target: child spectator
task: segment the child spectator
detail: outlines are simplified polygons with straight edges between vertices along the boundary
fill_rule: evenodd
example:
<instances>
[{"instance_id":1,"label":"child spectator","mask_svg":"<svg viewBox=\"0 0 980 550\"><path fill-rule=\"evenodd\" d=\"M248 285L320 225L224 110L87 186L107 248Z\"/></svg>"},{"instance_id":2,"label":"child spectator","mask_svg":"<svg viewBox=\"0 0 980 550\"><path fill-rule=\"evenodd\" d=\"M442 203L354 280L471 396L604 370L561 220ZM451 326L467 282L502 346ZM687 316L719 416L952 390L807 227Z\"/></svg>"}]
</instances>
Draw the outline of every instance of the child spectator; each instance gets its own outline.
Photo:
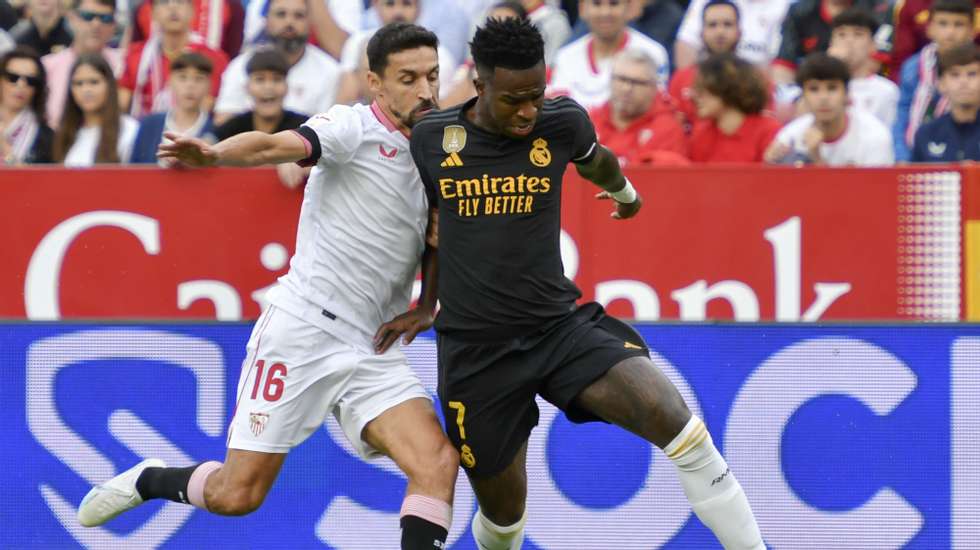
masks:
<instances>
[{"instance_id":1,"label":"child spectator","mask_svg":"<svg viewBox=\"0 0 980 550\"><path fill-rule=\"evenodd\" d=\"M87 53L100 53L109 63L117 77L121 74L123 63L123 51L108 46L115 34L115 0L74 0L72 9L67 17L74 34L71 46L58 52L45 55L42 59L49 81L47 108L48 121L56 125L60 120L68 92L69 74L79 55Z\"/></svg>"},{"instance_id":2,"label":"child spectator","mask_svg":"<svg viewBox=\"0 0 980 550\"><path fill-rule=\"evenodd\" d=\"M243 41L245 14L243 3L237 0L192 0L191 31L200 37L209 48L222 51L229 59L239 54ZM147 41L151 34L154 21L152 0L143 0L136 9L132 23L132 42Z\"/></svg>"},{"instance_id":3,"label":"child spectator","mask_svg":"<svg viewBox=\"0 0 980 550\"><path fill-rule=\"evenodd\" d=\"M823 53L815 53L807 57L797 72L798 83L802 90L802 99L809 112L797 118L782 129L766 152L765 160L772 163L803 162L816 165L839 166L888 166L895 163L888 128L874 115L859 108L848 108L848 82L851 74L843 61Z\"/></svg>"},{"instance_id":4,"label":"child spectator","mask_svg":"<svg viewBox=\"0 0 980 550\"><path fill-rule=\"evenodd\" d=\"M945 113L948 109L948 102L936 90L938 56L959 46L971 43L974 37L974 3L970 0L935 0L931 8L927 32L931 42L918 53L908 58L902 66L900 81L900 95L893 135L896 160L907 161L910 157L910 149L916 132L921 125Z\"/></svg>"},{"instance_id":5,"label":"child spectator","mask_svg":"<svg viewBox=\"0 0 980 550\"><path fill-rule=\"evenodd\" d=\"M79 56L70 74L70 88L61 122L55 135L54 148L54 160L71 167L86 167L98 163L129 163L139 124L127 115L120 113L117 84L109 64L98 54L84 54Z\"/></svg>"},{"instance_id":6,"label":"child spectator","mask_svg":"<svg viewBox=\"0 0 980 550\"><path fill-rule=\"evenodd\" d=\"M756 66L732 54L715 54L699 64L694 96L698 120L693 129L690 142L691 160L696 163L725 162L762 162L764 153L779 129L778 121L762 112L768 101L768 85Z\"/></svg>"},{"instance_id":7,"label":"child spectator","mask_svg":"<svg viewBox=\"0 0 980 550\"><path fill-rule=\"evenodd\" d=\"M284 109L284 99L287 94L287 83L286 78L289 68L288 64L284 57L276 50L260 50L253 55L246 66L248 77L247 90L253 104L252 110L233 117L216 129L215 136L220 141L243 132L254 131L273 133L296 128L306 121L307 116Z\"/></svg>"},{"instance_id":8,"label":"child spectator","mask_svg":"<svg viewBox=\"0 0 980 550\"><path fill-rule=\"evenodd\" d=\"M156 153L161 141L165 140L163 131L171 132L184 136L200 138L214 142L214 127L206 105L209 96L210 80L214 67L208 58L198 53L190 52L181 55L172 64L168 85L173 99L173 105L168 112L150 114L141 121L134 148L132 163L157 163Z\"/></svg>"},{"instance_id":9,"label":"child spectator","mask_svg":"<svg viewBox=\"0 0 980 550\"><path fill-rule=\"evenodd\" d=\"M980 51L975 44L967 44L943 53L939 58L939 90L949 102L949 109L947 113L920 127L916 134L911 155L912 162L957 162L967 160L980 161L980 119L977 114L980 109Z\"/></svg>"},{"instance_id":10,"label":"child spectator","mask_svg":"<svg viewBox=\"0 0 980 550\"><path fill-rule=\"evenodd\" d=\"M46 123L44 109L46 89L46 75L39 58L32 50L24 47L18 47L4 55L0 60L0 165L13 165L29 163L50 163L53 133Z\"/></svg>"},{"instance_id":11,"label":"child spectator","mask_svg":"<svg viewBox=\"0 0 980 550\"><path fill-rule=\"evenodd\" d=\"M843 12L834 18L831 24L832 32L828 54L844 61L850 71L849 94L852 105L875 115L890 129L895 120L899 95L898 87L890 80L877 74L880 64L875 57L877 50L874 38L878 28L878 23L871 13L859 8L853 8Z\"/></svg>"},{"instance_id":12,"label":"child spectator","mask_svg":"<svg viewBox=\"0 0 980 550\"><path fill-rule=\"evenodd\" d=\"M688 152L687 138L679 122L670 97L658 89L656 77L657 73L656 62L643 51L627 49L615 56L612 69L610 101L590 112L599 140L617 155L622 166L665 162L686 163Z\"/></svg>"},{"instance_id":13,"label":"child spectator","mask_svg":"<svg viewBox=\"0 0 980 550\"><path fill-rule=\"evenodd\" d=\"M229 61L224 53L208 47L201 38L191 32L191 20L193 13L192 0L154 0L152 13L157 29L148 40L131 44L126 56L125 68L120 81L120 106L138 118L152 112L167 111L171 105L171 98L166 84L169 78L170 61L186 51L196 51L210 58L214 66L211 94L216 95L220 87L220 75Z\"/></svg>"}]
</instances>

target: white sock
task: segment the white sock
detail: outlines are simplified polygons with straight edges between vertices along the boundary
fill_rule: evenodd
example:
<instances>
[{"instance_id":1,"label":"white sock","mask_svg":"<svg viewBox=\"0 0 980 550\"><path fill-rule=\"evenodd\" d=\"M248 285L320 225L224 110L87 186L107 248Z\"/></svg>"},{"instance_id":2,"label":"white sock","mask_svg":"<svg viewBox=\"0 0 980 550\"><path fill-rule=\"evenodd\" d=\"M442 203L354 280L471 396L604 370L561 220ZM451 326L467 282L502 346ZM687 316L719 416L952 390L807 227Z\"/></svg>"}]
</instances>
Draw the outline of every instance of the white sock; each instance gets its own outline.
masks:
<instances>
[{"instance_id":1,"label":"white sock","mask_svg":"<svg viewBox=\"0 0 980 550\"><path fill-rule=\"evenodd\" d=\"M515 524L503 527L495 524L483 515L479 508L473 518L472 525L473 536L477 543L477 547L481 550L521 550L524 538L524 527L526 519L526 509L520 520Z\"/></svg>"},{"instance_id":2,"label":"white sock","mask_svg":"<svg viewBox=\"0 0 980 550\"><path fill-rule=\"evenodd\" d=\"M711 529L726 550L765 550L758 526L744 492L713 443L712 439L701 419L692 415L687 425L663 450L676 466L683 489L695 513L702 522Z\"/></svg>"}]
</instances>

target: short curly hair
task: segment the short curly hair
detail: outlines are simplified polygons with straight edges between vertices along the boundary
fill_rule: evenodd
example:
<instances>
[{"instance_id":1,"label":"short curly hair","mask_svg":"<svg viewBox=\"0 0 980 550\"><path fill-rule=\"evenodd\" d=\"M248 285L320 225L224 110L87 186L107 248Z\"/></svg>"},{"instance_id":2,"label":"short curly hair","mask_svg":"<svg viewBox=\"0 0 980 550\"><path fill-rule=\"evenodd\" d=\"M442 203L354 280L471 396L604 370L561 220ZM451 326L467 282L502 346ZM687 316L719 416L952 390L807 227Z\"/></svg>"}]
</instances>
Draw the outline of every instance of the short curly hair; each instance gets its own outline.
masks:
<instances>
[{"instance_id":1,"label":"short curly hair","mask_svg":"<svg viewBox=\"0 0 980 550\"><path fill-rule=\"evenodd\" d=\"M512 18L499 19L491 18L483 26L478 28L470 44L473 60L478 72L482 73L491 72L497 67L513 70L526 70L544 62L544 43L540 32L529 20Z\"/></svg>"},{"instance_id":2,"label":"short curly hair","mask_svg":"<svg viewBox=\"0 0 980 550\"><path fill-rule=\"evenodd\" d=\"M768 101L768 84L757 67L731 53L718 53L710 56L699 64L696 88L704 90L718 97L726 105L747 114L757 114L763 111Z\"/></svg>"}]
</instances>

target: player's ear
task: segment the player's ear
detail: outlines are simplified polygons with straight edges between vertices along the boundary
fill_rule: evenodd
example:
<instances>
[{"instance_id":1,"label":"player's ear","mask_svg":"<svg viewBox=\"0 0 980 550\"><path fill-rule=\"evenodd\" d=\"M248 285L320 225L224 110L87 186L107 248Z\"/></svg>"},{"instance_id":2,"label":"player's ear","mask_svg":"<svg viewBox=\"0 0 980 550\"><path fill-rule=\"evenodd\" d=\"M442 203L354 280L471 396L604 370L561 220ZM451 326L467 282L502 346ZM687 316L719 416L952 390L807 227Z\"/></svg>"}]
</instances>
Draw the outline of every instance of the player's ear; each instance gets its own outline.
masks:
<instances>
[{"instance_id":1,"label":"player's ear","mask_svg":"<svg viewBox=\"0 0 980 550\"><path fill-rule=\"evenodd\" d=\"M381 90L382 84L380 75L372 71L367 71L366 76L368 84L369 89L372 93L372 95L377 95Z\"/></svg>"},{"instance_id":2,"label":"player's ear","mask_svg":"<svg viewBox=\"0 0 980 550\"><path fill-rule=\"evenodd\" d=\"M473 84L478 96L482 96L484 93L486 84L482 77L478 75L473 79Z\"/></svg>"}]
</instances>

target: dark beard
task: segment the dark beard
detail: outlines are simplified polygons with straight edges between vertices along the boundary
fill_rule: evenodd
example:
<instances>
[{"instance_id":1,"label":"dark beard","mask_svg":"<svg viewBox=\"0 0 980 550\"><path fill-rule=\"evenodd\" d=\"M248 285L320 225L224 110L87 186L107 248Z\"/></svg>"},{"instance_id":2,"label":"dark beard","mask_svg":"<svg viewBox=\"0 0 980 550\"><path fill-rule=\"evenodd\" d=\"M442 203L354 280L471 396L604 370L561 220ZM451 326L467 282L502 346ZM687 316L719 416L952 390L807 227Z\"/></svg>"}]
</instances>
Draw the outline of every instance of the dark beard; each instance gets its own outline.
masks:
<instances>
[{"instance_id":1,"label":"dark beard","mask_svg":"<svg viewBox=\"0 0 980 550\"><path fill-rule=\"evenodd\" d=\"M287 54L294 54L304 49L308 39L307 35L299 35L294 37L273 37L272 41L276 48Z\"/></svg>"}]
</instances>

